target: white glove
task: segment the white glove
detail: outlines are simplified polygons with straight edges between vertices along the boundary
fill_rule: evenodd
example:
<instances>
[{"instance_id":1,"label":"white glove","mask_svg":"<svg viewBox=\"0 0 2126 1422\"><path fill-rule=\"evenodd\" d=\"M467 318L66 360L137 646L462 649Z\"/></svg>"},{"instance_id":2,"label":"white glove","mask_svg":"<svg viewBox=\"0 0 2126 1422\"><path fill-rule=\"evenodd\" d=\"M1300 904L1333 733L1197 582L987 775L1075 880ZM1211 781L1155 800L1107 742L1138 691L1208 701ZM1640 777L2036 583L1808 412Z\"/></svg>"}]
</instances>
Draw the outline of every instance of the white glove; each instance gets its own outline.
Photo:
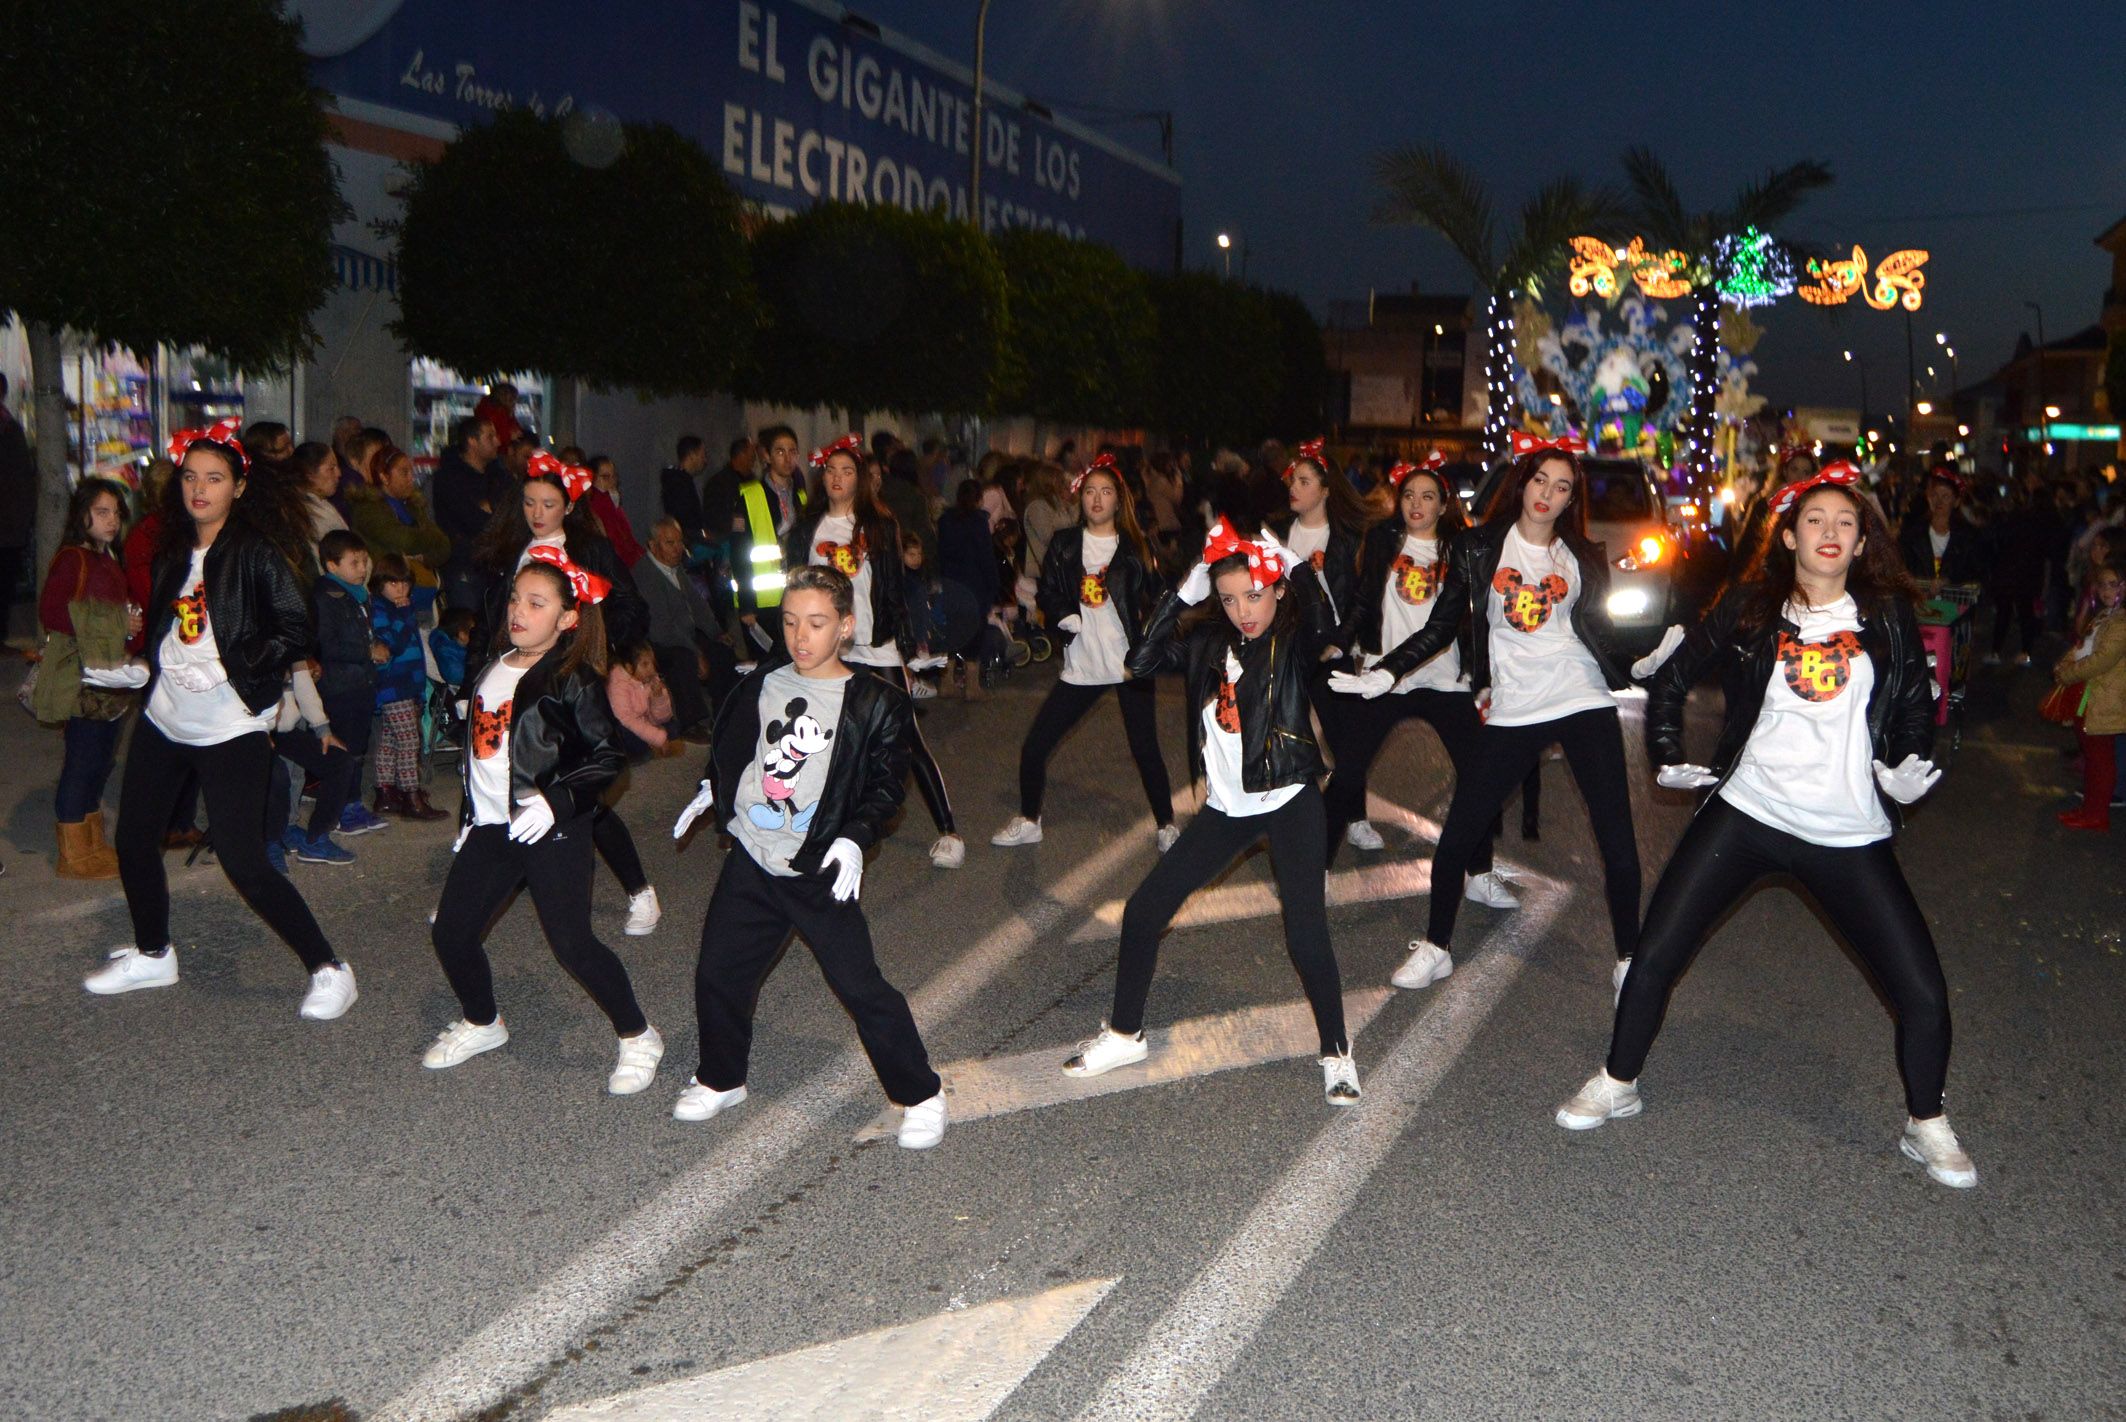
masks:
<instances>
[{"instance_id":1,"label":"white glove","mask_svg":"<svg viewBox=\"0 0 2126 1422\"><path fill-rule=\"evenodd\" d=\"M461 721L465 720L469 715L470 701L462 697L453 702L454 711L457 718Z\"/></svg>"},{"instance_id":2,"label":"white glove","mask_svg":"<svg viewBox=\"0 0 2126 1422\"><path fill-rule=\"evenodd\" d=\"M833 868L836 876L830 890L837 902L848 902L858 897L863 871L863 854L854 842L846 838L838 838L830 846L823 857L822 869Z\"/></svg>"},{"instance_id":3,"label":"white glove","mask_svg":"<svg viewBox=\"0 0 2126 1422\"><path fill-rule=\"evenodd\" d=\"M1679 625L1670 625L1657 645L1650 653L1634 662L1630 669L1630 675L1635 680L1643 681L1654 675L1669 658L1684 639L1684 629Z\"/></svg>"},{"instance_id":4,"label":"white glove","mask_svg":"<svg viewBox=\"0 0 2126 1422\"><path fill-rule=\"evenodd\" d=\"M460 851L470 834L473 827L472 823L466 823L460 829L451 847L451 852L455 854Z\"/></svg>"},{"instance_id":5,"label":"white glove","mask_svg":"<svg viewBox=\"0 0 2126 1422\"><path fill-rule=\"evenodd\" d=\"M742 676L751 674L758 667L759 663L755 661L743 661L735 664L733 671L737 674Z\"/></svg>"},{"instance_id":6,"label":"white glove","mask_svg":"<svg viewBox=\"0 0 2126 1422\"><path fill-rule=\"evenodd\" d=\"M1392 690L1396 678L1385 668L1375 668L1361 673L1337 671L1330 673L1327 680L1330 690L1344 694L1354 694L1367 699L1373 699Z\"/></svg>"},{"instance_id":7,"label":"white glove","mask_svg":"<svg viewBox=\"0 0 2126 1422\"><path fill-rule=\"evenodd\" d=\"M711 781L703 778L699 783L699 790L682 811L672 831L674 840L682 838L699 817L713 807L715 796Z\"/></svg>"},{"instance_id":8,"label":"white glove","mask_svg":"<svg viewBox=\"0 0 2126 1422\"><path fill-rule=\"evenodd\" d=\"M1200 604L1209 597L1212 587L1209 565L1199 561L1195 563L1178 588L1177 595L1183 603L1192 606Z\"/></svg>"},{"instance_id":9,"label":"white glove","mask_svg":"<svg viewBox=\"0 0 2126 1422\"><path fill-rule=\"evenodd\" d=\"M1082 630L1082 616L1074 613L1061 618L1057 624L1057 630L1061 632L1076 635Z\"/></svg>"},{"instance_id":10,"label":"white glove","mask_svg":"<svg viewBox=\"0 0 2126 1422\"><path fill-rule=\"evenodd\" d=\"M509 836L514 841L525 844L533 844L542 839L555 825L555 815L551 805L544 795L537 794L518 799L519 810L510 820Z\"/></svg>"},{"instance_id":11,"label":"white glove","mask_svg":"<svg viewBox=\"0 0 2126 1422\"><path fill-rule=\"evenodd\" d=\"M89 686L112 689L138 689L146 685L150 678L147 666L140 659L129 659L116 666L107 668L85 667L82 673L82 681Z\"/></svg>"},{"instance_id":12,"label":"white glove","mask_svg":"<svg viewBox=\"0 0 2126 1422\"><path fill-rule=\"evenodd\" d=\"M1692 791L1706 788L1718 783L1719 777L1708 767L1686 763L1679 763L1660 768L1656 777L1659 787L1673 790Z\"/></svg>"},{"instance_id":13,"label":"white glove","mask_svg":"<svg viewBox=\"0 0 2126 1422\"><path fill-rule=\"evenodd\" d=\"M1933 767L1931 760L1922 760L1916 755L1909 755L1895 768L1887 767L1880 759L1871 762L1875 777L1883 792L1900 804L1911 804L1923 797L1941 777L1942 771Z\"/></svg>"},{"instance_id":14,"label":"white glove","mask_svg":"<svg viewBox=\"0 0 2126 1422\"><path fill-rule=\"evenodd\" d=\"M928 656L918 656L907 663L907 668L910 672L919 673L940 669L947 665L950 659L944 655L932 655Z\"/></svg>"}]
</instances>

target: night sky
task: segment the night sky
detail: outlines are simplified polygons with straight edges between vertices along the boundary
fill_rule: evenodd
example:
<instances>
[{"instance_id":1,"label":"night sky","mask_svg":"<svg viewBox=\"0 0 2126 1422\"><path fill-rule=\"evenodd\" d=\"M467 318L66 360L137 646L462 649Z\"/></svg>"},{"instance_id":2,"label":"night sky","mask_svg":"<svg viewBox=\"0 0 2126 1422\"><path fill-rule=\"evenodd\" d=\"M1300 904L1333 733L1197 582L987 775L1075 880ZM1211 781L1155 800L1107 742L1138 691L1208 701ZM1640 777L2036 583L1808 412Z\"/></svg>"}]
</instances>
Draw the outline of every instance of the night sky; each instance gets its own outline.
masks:
<instances>
[{"instance_id":1,"label":"night sky","mask_svg":"<svg viewBox=\"0 0 2126 1422\"><path fill-rule=\"evenodd\" d=\"M1911 319L1921 348L1946 330L1966 385L1994 371L2035 322L2024 301L2040 302L2050 339L2095 322L2110 268L2092 239L2126 214L2126 3L2116 0L1870 4L1809 0L1625 5L1496 0L1451 5L1290 0L992 0L988 74L1083 121L1102 109L1174 110L1190 265L1212 266L1218 230L1247 238L1249 277L1298 292L1322 315L1328 301L1384 290L1468 291L1467 268L1431 233L1371 226L1371 156L1404 142L1441 142L1488 176L1497 205L1511 211L1545 178L1570 171L1591 182L1618 181L1618 156L1636 142L1655 148L1693 209L1721 206L1752 175L1807 156L1826 160L1839 178L1790 220L1785 232L1842 257L1858 242L1873 258L1900 246L1931 249L1925 307ZM1870 310L1857 299L1834 315L1790 300L1770 309L1754 388L1779 403L1859 404L1858 380L1842 349L1866 360L1873 408L1898 402L1905 370L1904 316ZM963 62L971 61L974 0L864 0L854 9ZM1156 157L1154 124L1100 121L1093 125ZM1948 391L1947 361L1930 383L1919 351L1920 384Z\"/></svg>"}]
</instances>

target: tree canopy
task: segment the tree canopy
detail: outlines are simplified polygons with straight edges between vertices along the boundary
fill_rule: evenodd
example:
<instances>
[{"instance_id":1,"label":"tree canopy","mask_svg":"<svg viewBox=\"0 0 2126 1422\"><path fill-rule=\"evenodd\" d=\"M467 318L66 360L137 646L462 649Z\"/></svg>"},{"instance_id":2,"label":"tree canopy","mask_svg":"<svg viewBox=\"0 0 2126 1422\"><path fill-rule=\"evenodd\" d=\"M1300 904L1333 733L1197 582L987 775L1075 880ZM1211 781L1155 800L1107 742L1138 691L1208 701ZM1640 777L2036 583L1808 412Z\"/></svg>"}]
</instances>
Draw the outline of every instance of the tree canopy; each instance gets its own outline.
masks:
<instances>
[{"instance_id":1,"label":"tree canopy","mask_svg":"<svg viewBox=\"0 0 2126 1422\"><path fill-rule=\"evenodd\" d=\"M1011 329L998 394L998 408L1052 421L1120 426L1142 405L1153 378L1157 317L1143 277L1107 247L1033 229L1011 229L993 239L1006 274Z\"/></svg>"}]
</instances>

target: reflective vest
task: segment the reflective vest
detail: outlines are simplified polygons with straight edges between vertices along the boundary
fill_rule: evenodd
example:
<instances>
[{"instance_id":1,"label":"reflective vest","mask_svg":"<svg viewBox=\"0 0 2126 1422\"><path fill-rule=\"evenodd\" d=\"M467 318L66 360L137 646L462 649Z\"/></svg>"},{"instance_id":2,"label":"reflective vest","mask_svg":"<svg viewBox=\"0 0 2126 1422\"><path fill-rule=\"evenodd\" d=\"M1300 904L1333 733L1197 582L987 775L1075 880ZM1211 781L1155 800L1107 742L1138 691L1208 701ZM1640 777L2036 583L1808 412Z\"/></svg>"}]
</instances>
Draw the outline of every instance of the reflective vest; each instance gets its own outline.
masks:
<instances>
[{"instance_id":1,"label":"reflective vest","mask_svg":"<svg viewBox=\"0 0 2126 1422\"><path fill-rule=\"evenodd\" d=\"M747 481L740 487L750 545L749 561L733 568L732 590L734 606L741 606L739 578L749 578L755 608L779 608L785 580L782 564L782 552L775 528L773 513L766 491L759 481Z\"/></svg>"}]
</instances>

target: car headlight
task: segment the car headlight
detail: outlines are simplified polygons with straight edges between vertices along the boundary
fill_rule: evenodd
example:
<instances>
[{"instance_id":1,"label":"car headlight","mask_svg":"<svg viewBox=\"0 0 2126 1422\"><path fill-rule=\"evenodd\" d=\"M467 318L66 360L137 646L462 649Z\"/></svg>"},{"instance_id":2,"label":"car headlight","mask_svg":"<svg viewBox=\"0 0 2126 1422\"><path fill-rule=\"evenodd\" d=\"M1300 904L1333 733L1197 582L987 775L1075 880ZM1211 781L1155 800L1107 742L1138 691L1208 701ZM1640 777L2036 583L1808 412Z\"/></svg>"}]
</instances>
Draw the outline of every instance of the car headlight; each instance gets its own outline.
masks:
<instances>
[{"instance_id":1,"label":"car headlight","mask_svg":"<svg viewBox=\"0 0 2126 1422\"><path fill-rule=\"evenodd\" d=\"M1637 588L1627 588L1613 591L1607 601L1607 610L1612 618L1633 618L1644 614L1650 608L1650 597L1646 590Z\"/></svg>"}]
</instances>

